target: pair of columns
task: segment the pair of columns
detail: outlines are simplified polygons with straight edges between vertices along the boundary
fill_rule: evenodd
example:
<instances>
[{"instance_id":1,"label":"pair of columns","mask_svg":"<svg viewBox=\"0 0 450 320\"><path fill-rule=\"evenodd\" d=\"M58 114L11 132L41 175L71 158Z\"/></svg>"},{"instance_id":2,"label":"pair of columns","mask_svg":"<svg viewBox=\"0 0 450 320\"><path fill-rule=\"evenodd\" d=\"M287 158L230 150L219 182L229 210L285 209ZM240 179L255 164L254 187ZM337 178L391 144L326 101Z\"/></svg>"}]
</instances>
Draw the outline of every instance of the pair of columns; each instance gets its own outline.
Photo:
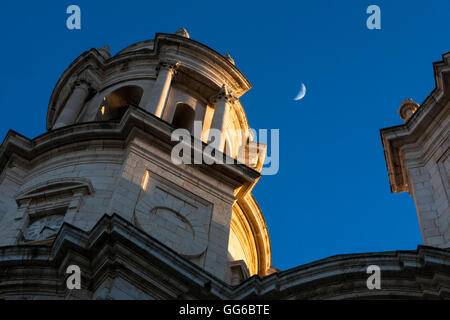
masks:
<instances>
[{"instance_id":1,"label":"pair of columns","mask_svg":"<svg viewBox=\"0 0 450 320\"><path fill-rule=\"evenodd\" d=\"M76 120L86 99L92 91L90 84L85 81L81 80L74 81L72 92L67 101L63 109L58 117L53 129L55 129L73 124Z\"/></svg>"},{"instance_id":2,"label":"pair of columns","mask_svg":"<svg viewBox=\"0 0 450 320\"><path fill-rule=\"evenodd\" d=\"M164 108L167 98L173 77L176 73L176 69L179 65L179 63L172 63L162 62L158 67L158 75L151 94L150 95L150 99L145 107L146 110L161 118L163 114ZM58 117L53 129L55 129L73 124L76 120L84 104L92 89L86 81L75 81L74 83L72 92L67 101L63 109Z\"/></svg>"},{"instance_id":3,"label":"pair of columns","mask_svg":"<svg viewBox=\"0 0 450 320\"><path fill-rule=\"evenodd\" d=\"M179 61L175 63L163 62L158 65L158 75L150 95L150 98L145 108L149 112L156 115L157 117L162 118L166 102L172 81L177 69L180 65ZM81 80L75 82L73 90L55 124L52 129L55 129L73 124L76 120L84 104L92 89L88 82ZM217 148L223 153L225 145L225 123L230 106L236 99L227 88L224 84L215 99L216 104L210 128L219 130L221 132L219 141L217 142ZM208 141L212 140L209 137Z\"/></svg>"},{"instance_id":4,"label":"pair of columns","mask_svg":"<svg viewBox=\"0 0 450 320\"><path fill-rule=\"evenodd\" d=\"M148 102L146 106L146 110L160 118L162 118L167 98L172 80L180 63L170 63L164 62L159 65L159 70L158 75ZM222 152L224 151L225 143L225 123L230 106L236 99L224 84L215 99L214 99L216 103L210 129L218 129L221 132L219 141L217 143L217 148ZM211 140L211 136L208 139L209 142Z\"/></svg>"}]
</instances>

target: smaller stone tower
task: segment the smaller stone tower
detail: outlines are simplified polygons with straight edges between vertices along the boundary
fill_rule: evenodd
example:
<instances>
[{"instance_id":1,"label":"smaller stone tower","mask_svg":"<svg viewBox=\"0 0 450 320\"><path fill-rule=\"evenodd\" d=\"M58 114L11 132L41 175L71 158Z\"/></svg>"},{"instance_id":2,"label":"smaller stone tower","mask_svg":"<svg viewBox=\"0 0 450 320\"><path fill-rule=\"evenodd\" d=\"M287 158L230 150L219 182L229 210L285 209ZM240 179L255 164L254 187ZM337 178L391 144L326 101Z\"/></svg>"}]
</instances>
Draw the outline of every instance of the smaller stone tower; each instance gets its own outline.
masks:
<instances>
[{"instance_id":1,"label":"smaller stone tower","mask_svg":"<svg viewBox=\"0 0 450 320\"><path fill-rule=\"evenodd\" d=\"M450 247L450 180L450 142L449 138L450 116L450 53L443 54L443 61L434 64L436 87L420 106L411 99L406 99L400 106L399 114L405 123L398 126L382 129L381 134L392 192L402 192L409 191L415 202L424 242L427 245L445 248Z\"/></svg>"},{"instance_id":2,"label":"smaller stone tower","mask_svg":"<svg viewBox=\"0 0 450 320\"><path fill-rule=\"evenodd\" d=\"M260 177L266 149L255 140L239 98L251 88L250 83L234 64L230 56L225 56L204 45L190 39L186 29L181 29L174 34L157 33L155 38L134 44L112 56L108 47L86 51L65 70L56 85L50 99L47 116L47 132L31 140L10 130L0 150L0 261L32 265L44 259L49 273L57 274L52 288L32 287L41 280L39 272L28 267L26 281L23 270L16 269L8 274L8 288L3 291L8 296L21 296L24 289L35 295L64 297L68 294L62 281L66 264L75 263L82 269L88 288L84 296L90 298L120 296L110 293L126 284L132 294L143 292L141 297L164 298L197 296L192 282L208 284L208 276L234 286L254 275L264 277L272 272L269 234L261 211L251 192ZM226 161L212 165L204 162L175 163L171 157L177 143L171 134L178 129L188 132L193 157L209 147L211 131L218 132L216 154ZM73 252L85 254L90 250L95 262L80 256L68 258ZM27 253L39 248L43 250L42 256ZM235 161L243 153L249 156L242 162ZM123 247L119 249L117 238L124 240ZM1 251L1 247L8 247L10 251ZM78 245L78 250L67 249ZM243 135L230 135L238 131ZM136 249L135 261L132 253ZM171 274L165 278L162 273Z\"/></svg>"}]
</instances>

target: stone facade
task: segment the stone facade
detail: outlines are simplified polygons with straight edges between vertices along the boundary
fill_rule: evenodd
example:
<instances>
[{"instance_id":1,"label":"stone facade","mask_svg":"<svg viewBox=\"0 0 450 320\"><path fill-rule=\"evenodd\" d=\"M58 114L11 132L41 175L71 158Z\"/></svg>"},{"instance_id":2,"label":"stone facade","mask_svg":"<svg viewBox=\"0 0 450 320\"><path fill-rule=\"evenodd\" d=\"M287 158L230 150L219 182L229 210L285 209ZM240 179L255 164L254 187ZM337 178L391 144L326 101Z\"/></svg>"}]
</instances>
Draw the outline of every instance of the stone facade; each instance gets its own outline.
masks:
<instances>
[{"instance_id":1,"label":"stone facade","mask_svg":"<svg viewBox=\"0 0 450 320\"><path fill-rule=\"evenodd\" d=\"M438 248L419 246L418 250L344 255L334 256L288 270L274 273L263 278L255 276L238 285L227 284L197 265L189 261L118 215L104 216L88 233L65 222L51 246L12 246L0 248L0 297L8 299L240 299L450 299L450 251ZM65 270L69 264L77 264L82 269L81 290L67 290ZM381 290L368 290L366 285L367 277L366 269L368 265L379 265L382 271L382 281Z\"/></svg>"},{"instance_id":2,"label":"stone facade","mask_svg":"<svg viewBox=\"0 0 450 320\"><path fill-rule=\"evenodd\" d=\"M400 114L405 121L403 125L380 130L383 143L392 191L397 192L409 191L415 202L424 242L427 245L445 248L450 248L450 116L450 54L448 53L443 56L443 61L434 64L435 76L437 87L425 101L420 106L407 99L403 102L400 109Z\"/></svg>"},{"instance_id":3,"label":"stone facade","mask_svg":"<svg viewBox=\"0 0 450 320\"><path fill-rule=\"evenodd\" d=\"M173 34L157 34L155 39L137 43L111 56L108 47L89 50L76 59L62 75L51 96L47 116L47 132L31 140L11 130L0 147L0 299L237 299L260 298L303 299L415 298L450 298L450 266L448 197L448 126L449 104L446 75L449 66L447 57L435 66L439 87L421 107L407 100L400 111L407 123L401 126L382 130L391 186L395 192L410 190L416 202L426 245L414 251L374 253L336 256L285 271L280 271L271 266L271 252L269 235L262 213L251 191L259 179L267 148L254 140L239 98L252 87L235 65L234 60L190 39L186 30L182 29ZM172 140L172 134L179 127L191 132L192 158L204 152L212 138L208 129L219 129L216 152L223 159L239 158L242 162L218 164L175 164L170 154L178 142ZM383 290L370 291L366 285L366 267L372 264L379 265L383 273ZM78 265L82 272L82 289L70 291L66 285L66 270L69 265ZM239 130L242 135L230 135L231 130Z\"/></svg>"}]
</instances>

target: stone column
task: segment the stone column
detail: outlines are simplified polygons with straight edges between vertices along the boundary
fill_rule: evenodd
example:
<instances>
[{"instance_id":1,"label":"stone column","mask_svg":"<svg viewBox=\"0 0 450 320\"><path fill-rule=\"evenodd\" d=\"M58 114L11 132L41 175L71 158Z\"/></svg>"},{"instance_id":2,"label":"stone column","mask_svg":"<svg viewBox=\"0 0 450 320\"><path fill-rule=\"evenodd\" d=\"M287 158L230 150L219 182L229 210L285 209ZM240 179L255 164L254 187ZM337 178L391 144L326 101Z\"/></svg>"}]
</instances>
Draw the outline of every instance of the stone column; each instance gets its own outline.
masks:
<instances>
[{"instance_id":1,"label":"stone column","mask_svg":"<svg viewBox=\"0 0 450 320\"><path fill-rule=\"evenodd\" d=\"M172 79L176 72L176 68L181 64L179 63L172 63L162 62L158 67L158 75L148 102L145 108L150 113L154 114L158 117L162 118L163 113L165 105L169 91Z\"/></svg>"},{"instance_id":2,"label":"stone column","mask_svg":"<svg viewBox=\"0 0 450 320\"><path fill-rule=\"evenodd\" d=\"M90 87L88 83L84 81L76 81L74 84L74 88L62 111L57 119L56 124L52 127L55 129L75 123L76 119L79 114L90 91Z\"/></svg>"},{"instance_id":3,"label":"stone column","mask_svg":"<svg viewBox=\"0 0 450 320\"><path fill-rule=\"evenodd\" d=\"M225 123L230 106L235 101L235 97L228 91L225 85L223 85L219 93L215 98L216 102L213 116L211 124L210 129L216 129L221 132L219 142L218 140L218 145L217 149L222 152L224 152L225 142ZM209 143L212 139L211 132L208 139Z\"/></svg>"}]
</instances>

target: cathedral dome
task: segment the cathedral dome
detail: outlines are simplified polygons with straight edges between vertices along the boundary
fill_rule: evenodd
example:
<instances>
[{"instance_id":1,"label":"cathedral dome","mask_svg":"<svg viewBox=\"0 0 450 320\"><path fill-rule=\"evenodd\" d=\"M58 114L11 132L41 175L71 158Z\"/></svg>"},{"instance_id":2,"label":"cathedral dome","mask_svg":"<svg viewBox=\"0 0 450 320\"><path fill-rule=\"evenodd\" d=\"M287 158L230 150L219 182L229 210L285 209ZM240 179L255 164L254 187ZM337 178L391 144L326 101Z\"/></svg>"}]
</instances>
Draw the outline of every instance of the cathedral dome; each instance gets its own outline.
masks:
<instances>
[{"instance_id":1,"label":"cathedral dome","mask_svg":"<svg viewBox=\"0 0 450 320\"><path fill-rule=\"evenodd\" d=\"M117 55L119 55L127 53L141 50L145 50L145 49L149 50L153 50L154 48L154 41L152 38L151 40L147 40L141 41L137 43L131 45L123 49L116 54Z\"/></svg>"}]
</instances>

